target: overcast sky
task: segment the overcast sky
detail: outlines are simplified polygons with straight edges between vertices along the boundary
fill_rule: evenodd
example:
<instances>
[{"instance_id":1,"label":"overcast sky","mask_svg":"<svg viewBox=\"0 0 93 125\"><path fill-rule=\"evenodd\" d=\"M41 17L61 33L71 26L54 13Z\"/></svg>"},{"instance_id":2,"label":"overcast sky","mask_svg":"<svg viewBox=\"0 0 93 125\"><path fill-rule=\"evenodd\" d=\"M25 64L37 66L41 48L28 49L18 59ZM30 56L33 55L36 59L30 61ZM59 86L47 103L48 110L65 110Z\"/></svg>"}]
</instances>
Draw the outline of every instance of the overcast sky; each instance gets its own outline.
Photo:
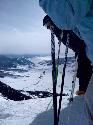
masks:
<instances>
[{"instance_id":1,"label":"overcast sky","mask_svg":"<svg viewBox=\"0 0 93 125\"><path fill-rule=\"evenodd\" d=\"M40 53L45 54L50 53L51 48L50 39L50 31L49 31L44 27L42 25L42 21L44 16L46 15L43 11L39 6L39 4L38 0L0 0L0 54L42 54ZM62 50L64 51L64 46Z\"/></svg>"}]
</instances>

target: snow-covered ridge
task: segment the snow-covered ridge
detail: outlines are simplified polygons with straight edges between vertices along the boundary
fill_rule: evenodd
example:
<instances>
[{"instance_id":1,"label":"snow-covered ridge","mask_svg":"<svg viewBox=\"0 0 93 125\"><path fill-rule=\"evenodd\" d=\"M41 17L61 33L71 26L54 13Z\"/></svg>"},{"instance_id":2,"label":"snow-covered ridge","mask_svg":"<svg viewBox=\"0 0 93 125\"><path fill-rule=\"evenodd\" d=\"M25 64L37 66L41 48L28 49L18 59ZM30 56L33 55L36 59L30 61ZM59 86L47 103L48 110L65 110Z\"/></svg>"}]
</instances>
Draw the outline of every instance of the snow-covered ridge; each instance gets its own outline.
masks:
<instances>
[{"instance_id":1,"label":"snow-covered ridge","mask_svg":"<svg viewBox=\"0 0 93 125\"><path fill-rule=\"evenodd\" d=\"M24 72L28 72L30 70L34 68L39 69L46 68L44 69L51 68L52 63L51 58L51 56L30 56L30 55L28 56L24 55L26 56L21 55L23 56L19 55L21 56L16 55L18 56L0 56L0 61L1 59L0 64L0 77L7 77L5 76L16 77L14 78L19 77L21 77L20 73ZM68 62L66 63L73 63L74 61L74 57L68 57ZM59 60L59 65L63 64L64 62L64 57L61 57ZM56 58L57 60L57 57Z\"/></svg>"}]
</instances>

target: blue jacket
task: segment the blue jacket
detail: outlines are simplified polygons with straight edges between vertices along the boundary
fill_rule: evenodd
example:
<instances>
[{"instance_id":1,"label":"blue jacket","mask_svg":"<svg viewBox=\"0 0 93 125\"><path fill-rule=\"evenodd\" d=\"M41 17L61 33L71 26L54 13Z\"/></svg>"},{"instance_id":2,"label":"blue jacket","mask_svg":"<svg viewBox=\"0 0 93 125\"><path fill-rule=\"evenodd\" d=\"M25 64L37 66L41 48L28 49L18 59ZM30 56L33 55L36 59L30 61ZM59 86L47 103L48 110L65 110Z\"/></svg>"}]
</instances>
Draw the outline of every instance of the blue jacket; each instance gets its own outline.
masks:
<instances>
[{"instance_id":1,"label":"blue jacket","mask_svg":"<svg viewBox=\"0 0 93 125\"><path fill-rule=\"evenodd\" d=\"M73 30L78 36L84 40L86 44L88 49L87 50L87 54L91 61L93 62L93 49L92 51L93 47L93 0L39 0L39 3L40 5L43 9L51 18L57 27L58 27L63 30L63 29L66 30Z\"/></svg>"}]
</instances>

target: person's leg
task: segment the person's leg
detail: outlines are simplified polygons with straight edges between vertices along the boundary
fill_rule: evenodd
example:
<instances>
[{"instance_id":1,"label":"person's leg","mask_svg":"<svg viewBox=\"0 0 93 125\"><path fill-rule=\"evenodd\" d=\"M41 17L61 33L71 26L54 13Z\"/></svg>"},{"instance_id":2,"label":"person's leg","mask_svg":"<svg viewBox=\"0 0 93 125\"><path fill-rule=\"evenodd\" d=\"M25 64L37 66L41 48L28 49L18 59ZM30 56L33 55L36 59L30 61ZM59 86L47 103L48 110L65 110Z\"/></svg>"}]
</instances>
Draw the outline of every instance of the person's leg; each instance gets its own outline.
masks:
<instances>
[{"instance_id":1,"label":"person's leg","mask_svg":"<svg viewBox=\"0 0 93 125\"><path fill-rule=\"evenodd\" d=\"M90 79L87 78L85 74L85 78L84 76L80 76L79 81L79 90L82 91L86 92L89 82Z\"/></svg>"},{"instance_id":2,"label":"person's leg","mask_svg":"<svg viewBox=\"0 0 93 125\"><path fill-rule=\"evenodd\" d=\"M78 66L77 75L79 79L79 93L85 92L83 93L85 93L87 89L89 82L91 78L92 72L92 68L90 60L88 59L86 55L84 56L80 56L79 54L78 61Z\"/></svg>"},{"instance_id":3,"label":"person's leg","mask_svg":"<svg viewBox=\"0 0 93 125\"><path fill-rule=\"evenodd\" d=\"M82 75L79 75L79 89L80 90L76 91L76 95L80 95L85 94L86 91L90 80L91 78L92 73L90 72L81 72L84 74L79 73Z\"/></svg>"}]
</instances>

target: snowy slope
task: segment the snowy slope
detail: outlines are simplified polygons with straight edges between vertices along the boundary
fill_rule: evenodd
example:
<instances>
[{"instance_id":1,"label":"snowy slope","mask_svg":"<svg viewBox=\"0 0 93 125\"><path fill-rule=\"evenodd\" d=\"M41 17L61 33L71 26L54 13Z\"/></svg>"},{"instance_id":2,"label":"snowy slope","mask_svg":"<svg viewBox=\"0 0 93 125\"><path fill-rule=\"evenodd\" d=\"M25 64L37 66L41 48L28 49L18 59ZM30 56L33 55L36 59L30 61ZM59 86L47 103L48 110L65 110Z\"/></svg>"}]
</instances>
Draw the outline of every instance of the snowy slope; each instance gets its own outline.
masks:
<instances>
[{"instance_id":1,"label":"snowy slope","mask_svg":"<svg viewBox=\"0 0 93 125\"><path fill-rule=\"evenodd\" d=\"M84 106L85 106L84 97L80 96L82 97L76 97L75 96L74 101L73 103L69 105L65 108L62 110L61 111L59 125L88 125L88 122L86 118ZM47 111L46 111L38 115L36 118L30 125L53 125L53 111L52 109Z\"/></svg>"},{"instance_id":2,"label":"snowy slope","mask_svg":"<svg viewBox=\"0 0 93 125\"><path fill-rule=\"evenodd\" d=\"M0 98L0 125L41 125L46 124L44 125L49 125L53 123L52 116L52 97L44 98L39 98L21 101L22 102L16 102L9 100L4 99L1 95ZM25 72L21 73L15 72L17 75L17 73L24 77L20 77L17 78L9 77L0 78L1 81L14 88L20 90L31 90L36 91L34 90L42 91L40 90L45 91L52 92L52 86L51 69L51 65L47 65L46 61L50 61L50 57L34 57L32 60L32 61L35 65L36 66L32 69L28 70L28 72ZM84 106L84 101L83 97L79 98L80 97L75 97L74 101L70 108L68 106L68 100L69 96L65 96L64 98L63 96L62 108L63 110L61 111L62 117L61 115L62 119L60 125L63 121L65 125L67 120L68 119L67 114L70 115L69 120L70 125L77 125L76 121L82 117L82 119L80 120L82 124L87 125L87 124L84 123L85 119ZM72 78L73 74L74 64L68 63L66 71L66 76L65 80L64 93L69 94L70 94ZM60 83L62 75L62 70L63 64L59 66L59 75L58 79L57 92L61 91L60 90ZM76 85L76 90L78 87L78 80L77 78ZM44 62L41 66L41 63L40 62ZM72 119L74 124L70 123L72 122ZM76 117L74 118L75 115L73 114L76 114ZM82 125L80 124L78 124L78 125ZM45 74L44 72L45 70ZM76 113L77 111L77 115Z\"/></svg>"}]
</instances>

